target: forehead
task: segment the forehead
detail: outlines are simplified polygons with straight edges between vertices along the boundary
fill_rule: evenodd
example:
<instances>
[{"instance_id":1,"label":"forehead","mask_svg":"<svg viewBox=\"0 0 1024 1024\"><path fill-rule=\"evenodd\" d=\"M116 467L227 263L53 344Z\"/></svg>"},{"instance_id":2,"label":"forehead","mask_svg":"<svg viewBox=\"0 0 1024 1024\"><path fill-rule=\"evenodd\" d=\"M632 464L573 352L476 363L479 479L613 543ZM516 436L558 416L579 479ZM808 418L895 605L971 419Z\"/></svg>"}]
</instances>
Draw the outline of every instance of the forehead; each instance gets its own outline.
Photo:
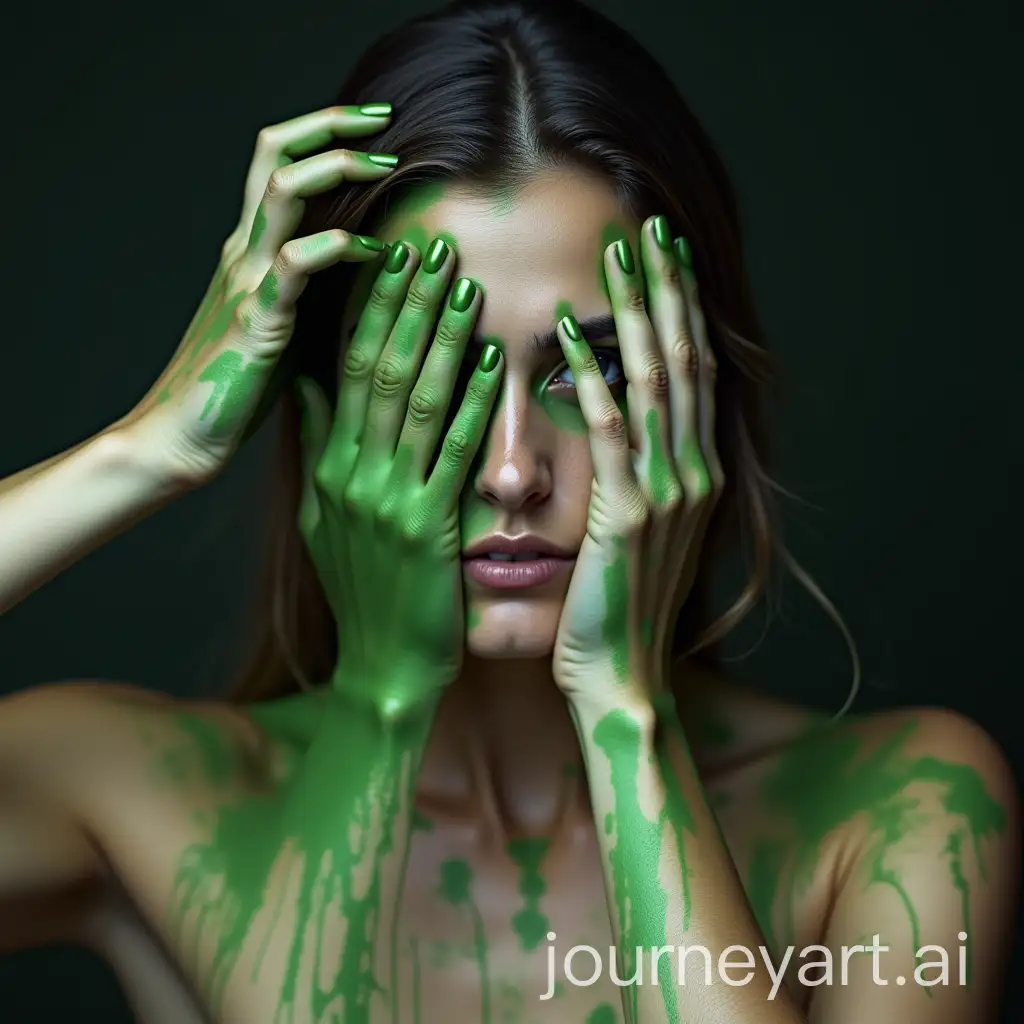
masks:
<instances>
[{"instance_id":1,"label":"forehead","mask_svg":"<svg viewBox=\"0 0 1024 1024\"><path fill-rule=\"evenodd\" d=\"M404 237L422 251L438 235L453 243L458 255L456 274L474 279L486 295L479 326L484 334L515 335L545 327L556 317L556 310L568 304L579 318L610 310L603 278L602 257L606 245L624 236L635 242L640 225L622 208L611 186L597 175L569 169L543 172L513 193L457 184L423 186L392 208L378 234L388 242Z\"/></svg>"}]
</instances>

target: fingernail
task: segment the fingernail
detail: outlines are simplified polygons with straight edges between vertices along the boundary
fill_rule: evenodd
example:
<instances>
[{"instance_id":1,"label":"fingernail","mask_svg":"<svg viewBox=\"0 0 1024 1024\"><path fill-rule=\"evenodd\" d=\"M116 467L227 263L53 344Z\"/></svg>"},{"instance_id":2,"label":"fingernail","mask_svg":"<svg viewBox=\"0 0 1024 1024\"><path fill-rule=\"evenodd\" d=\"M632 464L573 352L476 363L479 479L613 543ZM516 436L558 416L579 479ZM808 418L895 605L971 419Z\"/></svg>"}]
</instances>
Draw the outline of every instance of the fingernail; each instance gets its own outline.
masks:
<instances>
[{"instance_id":1,"label":"fingernail","mask_svg":"<svg viewBox=\"0 0 1024 1024\"><path fill-rule=\"evenodd\" d=\"M384 250L385 244L380 240L372 236L356 235L355 238L363 247L371 251L379 252Z\"/></svg>"},{"instance_id":2,"label":"fingernail","mask_svg":"<svg viewBox=\"0 0 1024 1024\"><path fill-rule=\"evenodd\" d=\"M617 262L624 273L631 276L635 271L635 263L631 247L628 240L620 239L615 244L615 254Z\"/></svg>"},{"instance_id":3,"label":"fingernail","mask_svg":"<svg viewBox=\"0 0 1024 1024\"><path fill-rule=\"evenodd\" d=\"M479 368L482 372L489 373L493 371L498 365L500 360L500 349L492 343L488 343L484 348L481 355L479 363Z\"/></svg>"},{"instance_id":4,"label":"fingernail","mask_svg":"<svg viewBox=\"0 0 1024 1024\"><path fill-rule=\"evenodd\" d=\"M382 153L370 153L366 155L366 159L377 166L392 168L396 167L399 161L398 156L394 154Z\"/></svg>"},{"instance_id":5,"label":"fingernail","mask_svg":"<svg viewBox=\"0 0 1024 1024\"><path fill-rule=\"evenodd\" d=\"M423 268L426 273L436 273L444 264L449 252L449 248L447 244L443 239L437 238L431 243L423 262Z\"/></svg>"},{"instance_id":6,"label":"fingernail","mask_svg":"<svg viewBox=\"0 0 1024 1024\"><path fill-rule=\"evenodd\" d=\"M667 218L663 215L658 215L654 218L653 225L653 231L656 243L661 250L665 252L672 252L672 238L670 229Z\"/></svg>"},{"instance_id":7,"label":"fingernail","mask_svg":"<svg viewBox=\"0 0 1024 1024\"><path fill-rule=\"evenodd\" d=\"M395 274L400 273L405 266L409 258L410 250L403 242L399 241L392 246L384 262L384 268L388 273Z\"/></svg>"},{"instance_id":8,"label":"fingernail","mask_svg":"<svg viewBox=\"0 0 1024 1024\"><path fill-rule=\"evenodd\" d=\"M389 117L392 113L392 105L389 103L372 103L359 106L359 113L365 116L374 117Z\"/></svg>"},{"instance_id":9,"label":"fingernail","mask_svg":"<svg viewBox=\"0 0 1024 1024\"><path fill-rule=\"evenodd\" d=\"M690 245L685 237L680 236L675 239L674 247L677 258L685 267L692 269L692 251Z\"/></svg>"},{"instance_id":10,"label":"fingernail","mask_svg":"<svg viewBox=\"0 0 1024 1024\"><path fill-rule=\"evenodd\" d=\"M464 312L468 310L474 299L477 289L476 284L471 280L467 278L460 278L457 282L453 290L450 301L451 308L457 312Z\"/></svg>"},{"instance_id":11,"label":"fingernail","mask_svg":"<svg viewBox=\"0 0 1024 1024\"><path fill-rule=\"evenodd\" d=\"M563 329L571 341L576 342L583 341L583 335L575 316L570 314L563 317L560 322Z\"/></svg>"}]
</instances>

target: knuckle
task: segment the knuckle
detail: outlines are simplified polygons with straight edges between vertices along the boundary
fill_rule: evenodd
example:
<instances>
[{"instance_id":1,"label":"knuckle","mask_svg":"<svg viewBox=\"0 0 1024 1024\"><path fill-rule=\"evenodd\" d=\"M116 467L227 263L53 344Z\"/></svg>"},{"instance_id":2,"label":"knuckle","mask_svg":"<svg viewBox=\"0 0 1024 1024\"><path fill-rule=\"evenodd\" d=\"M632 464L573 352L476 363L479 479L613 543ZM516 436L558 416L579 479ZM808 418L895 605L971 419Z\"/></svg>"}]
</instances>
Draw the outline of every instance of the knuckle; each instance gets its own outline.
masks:
<instances>
[{"instance_id":1,"label":"knuckle","mask_svg":"<svg viewBox=\"0 0 1024 1024\"><path fill-rule=\"evenodd\" d=\"M375 395L381 398L390 398L396 395L402 386L404 378L401 367L391 359L382 359L377 365L373 373L373 381L372 385Z\"/></svg>"},{"instance_id":2,"label":"knuckle","mask_svg":"<svg viewBox=\"0 0 1024 1024\"><path fill-rule=\"evenodd\" d=\"M292 188L293 177L288 168L278 167L270 173L266 188L266 194L268 198L273 198L279 196L285 196L289 194Z\"/></svg>"},{"instance_id":3,"label":"knuckle","mask_svg":"<svg viewBox=\"0 0 1024 1024\"><path fill-rule=\"evenodd\" d=\"M378 313L388 310L395 304L397 297L396 288L384 279L379 277L372 286L367 301L367 307L374 312Z\"/></svg>"},{"instance_id":4,"label":"knuckle","mask_svg":"<svg viewBox=\"0 0 1024 1024\"><path fill-rule=\"evenodd\" d=\"M276 260L276 269L280 275L285 275L293 273L301 267L303 250L301 244L295 240L290 240L280 249Z\"/></svg>"},{"instance_id":5,"label":"knuckle","mask_svg":"<svg viewBox=\"0 0 1024 1024\"><path fill-rule=\"evenodd\" d=\"M664 285L672 289L682 290L682 278L678 267L674 261L668 261L662 270L660 276Z\"/></svg>"},{"instance_id":6,"label":"knuckle","mask_svg":"<svg viewBox=\"0 0 1024 1024\"><path fill-rule=\"evenodd\" d=\"M431 388L421 386L411 394L408 406L408 414L410 421L416 424L423 424L436 418L441 410L440 395Z\"/></svg>"},{"instance_id":7,"label":"knuckle","mask_svg":"<svg viewBox=\"0 0 1024 1024\"><path fill-rule=\"evenodd\" d=\"M628 311L636 313L642 313L646 311L646 307L643 294L639 289L632 287L628 290L625 299L625 307Z\"/></svg>"},{"instance_id":8,"label":"knuckle","mask_svg":"<svg viewBox=\"0 0 1024 1024\"><path fill-rule=\"evenodd\" d=\"M257 134L256 141L256 146L258 150L265 152L276 150L279 145L279 129L277 125L264 126Z\"/></svg>"},{"instance_id":9,"label":"knuckle","mask_svg":"<svg viewBox=\"0 0 1024 1024\"><path fill-rule=\"evenodd\" d=\"M447 354L461 345L463 334L462 329L456 324L450 321L442 320L437 329L434 340L434 346L439 347Z\"/></svg>"},{"instance_id":10,"label":"knuckle","mask_svg":"<svg viewBox=\"0 0 1024 1024\"><path fill-rule=\"evenodd\" d=\"M667 394L669 386L669 378L666 367L661 360L655 356L651 356L640 372L643 385L650 394L657 398L662 398Z\"/></svg>"},{"instance_id":11,"label":"knuckle","mask_svg":"<svg viewBox=\"0 0 1024 1024\"><path fill-rule=\"evenodd\" d=\"M420 281L414 281L409 290L406 297L406 306L413 312L422 313L429 309L434 303L434 295L431 289Z\"/></svg>"},{"instance_id":12,"label":"knuckle","mask_svg":"<svg viewBox=\"0 0 1024 1024\"><path fill-rule=\"evenodd\" d=\"M373 371L374 367L372 361L368 356L365 350L355 345L350 345L346 353L344 367L344 375L354 381L365 381Z\"/></svg>"},{"instance_id":13,"label":"knuckle","mask_svg":"<svg viewBox=\"0 0 1024 1024\"><path fill-rule=\"evenodd\" d=\"M603 376L600 364L597 358L591 351L581 359L579 367L581 375L585 377L594 376Z\"/></svg>"},{"instance_id":14,"label":"knuckle","mask_svg":"<svg viewBox=\"0 0 1024 1024\"><path fill-rule=\"evenodd\" d=\"M466 388L464 399L465 404L472 407L481 407L487 404L490 399L491 391L489 384L478 379L470 381Z\"/></svg>"},{"instance_id":15,"label":"knuckle","mask_svg":"<svg viewBox=\"0 0 1024 1024\"><path fill-rule=\"evenodd\" d=\"M694 376L697 372L699 363L698 352L689 331L683 328L674 336L672 344L672 352L674 358L687 376Z\"/></svg>"},{"instance_id":16,"label":"knuckle","mask_svg":"<svg viewBox=\"0 0 1024 1024\"><path fill-rule=\"evenodd\" d=\"M449 464L454 465L462 462L471 447L471 439L465 431L458 429L452 429L444 441L443 449L445 457Z\"/></svg>"},{"instance_id":17,"label":"knuckle","mask_svg":"<svg viewBox=\"0 0 1024 1024\"><path fill-rule=\"evenodd\" d=\"M626 436L626 423L625 416L617 406L611 406L600 413L596 428L599 435L606 441L616 445L622 443Z\"/></svg>"}]
</instances>

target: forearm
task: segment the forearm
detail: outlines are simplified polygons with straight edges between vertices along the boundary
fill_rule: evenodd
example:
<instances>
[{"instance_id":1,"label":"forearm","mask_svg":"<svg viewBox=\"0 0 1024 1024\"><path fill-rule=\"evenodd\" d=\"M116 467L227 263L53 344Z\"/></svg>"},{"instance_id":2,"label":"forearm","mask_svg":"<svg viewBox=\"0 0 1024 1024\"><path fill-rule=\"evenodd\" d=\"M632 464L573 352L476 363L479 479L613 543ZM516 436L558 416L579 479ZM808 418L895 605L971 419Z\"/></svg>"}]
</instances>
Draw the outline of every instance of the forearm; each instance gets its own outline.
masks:
<instances>
[{"instance_id":1,"label":"forearm","mask_svg":"<svg viewBox=\"0 0 1024 1024\"><path fill-rule=\"evenodd\" d=\"M784 989L776 988L758 950L765 945L705 796L670 697L656 703L617 707L577 701L572 708L585 758L619 960L618 977L623 981L637 977L640 983L623 988L624 1013L629 1024L701 1020L709 1023L790 1024L800 1019ZM742 950L721 957L726 948L738 946L750 951L755 961L748 965ZM753 977L733 987L721 978L739 982L753 969Z\"/></svg>"},{"instance_id":2,"label":"forearm","mask_svg":"<svg viewBox=\"0 0 1024 1024\"><path fill-rule=\"evenodd\" d=\"M0 613L4 612L80 558L168 502L183 489L166 473L146 461L142 447L127 431L111 428L60 454L0 481Z\"/></svg>"}]
</instances>

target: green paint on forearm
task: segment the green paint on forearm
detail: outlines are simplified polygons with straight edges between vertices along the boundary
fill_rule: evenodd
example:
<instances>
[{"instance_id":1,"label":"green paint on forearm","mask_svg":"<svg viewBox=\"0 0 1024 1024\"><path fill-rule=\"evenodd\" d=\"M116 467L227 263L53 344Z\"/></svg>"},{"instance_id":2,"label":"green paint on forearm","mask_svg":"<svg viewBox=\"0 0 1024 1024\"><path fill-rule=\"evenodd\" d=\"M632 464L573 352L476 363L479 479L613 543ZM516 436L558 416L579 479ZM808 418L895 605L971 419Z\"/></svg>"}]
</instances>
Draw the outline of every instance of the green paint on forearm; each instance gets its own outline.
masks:
<instances>
[{"instance_id":1,"label":"green paint on forearm","mask_svg":"<svg viewBox=\"0 0 1024 1024\"><path fill-rule=\"evenodd\" d=\"M549 840L542 837L526 837L510 841L507 846L508 855L518 867L520 872L518 890L524 901L523 907L513 916L512 926L519 939L521 949L529 951L538 947L550 929L548 918L540 909L540 901L547 887L541 872L541 865L549 847Z\"/></svg>"},{"instance_id":2,"label":"green paint on forearm","mask_svg":"<svg viewBox=\"0 0 1024 1024\"><path fill-rule=\"evenodd\" d=\"M643 812L640 801L640 777L642 764L646 764L645 737L641 726L625 710L617 709L605 714L593 729L593 744L605 754L610 769L613 800L613 842L607 854L618 926L617 945L621 981L636 980L642 968L643 951L666 945L668 932L668 895L660 880L665 824L670 810L668 800L656 818L650 819ZM676 988L670 957L658 959L658 982L669 1023L680 1024ZM638 984L623 989L628 1021L633 1024L638 1021Z\"/></svg>"}]
</instances>

